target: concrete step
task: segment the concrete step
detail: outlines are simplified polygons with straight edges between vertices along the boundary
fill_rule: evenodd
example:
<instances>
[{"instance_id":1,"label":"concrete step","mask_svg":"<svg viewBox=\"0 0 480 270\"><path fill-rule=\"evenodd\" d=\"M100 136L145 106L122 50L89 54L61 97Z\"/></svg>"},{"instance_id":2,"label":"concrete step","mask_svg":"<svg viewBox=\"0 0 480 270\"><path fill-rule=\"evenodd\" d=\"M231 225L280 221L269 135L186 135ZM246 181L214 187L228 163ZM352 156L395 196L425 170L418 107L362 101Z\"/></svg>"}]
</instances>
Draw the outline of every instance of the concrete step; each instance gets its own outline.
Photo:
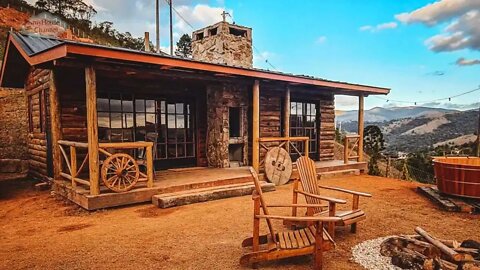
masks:
<instances>
[{"instance_id":1,"label":"concrete step","mask_svg":"<svg viewBox=\"0 0 480 270\"><path fill-rule=\"evenodd\" d=\"M171 193L159 194L152 196L152 203L160 208L166 208L190 204L215 200L226 198L249 195L251 195L255 188L253 183L242 183L240 184L236 184L219 186L207 188L195 189L184 191ZM275 184L262 181L260 182L263 192L275 191Z\"/></svg>"},{"instance_id":2,"label":"concrete step","mask_svg":"<svg viewBox=\"0 0 480 270\"><path fill-rule=\"evenodd\" d=\"M360 175L360 170L358 169L346 169L344 170L333 171L327 172L323 172L318 175L319 179L322 180L336 178L344 176L356 175Z\"/></svg>"}]
</instances>

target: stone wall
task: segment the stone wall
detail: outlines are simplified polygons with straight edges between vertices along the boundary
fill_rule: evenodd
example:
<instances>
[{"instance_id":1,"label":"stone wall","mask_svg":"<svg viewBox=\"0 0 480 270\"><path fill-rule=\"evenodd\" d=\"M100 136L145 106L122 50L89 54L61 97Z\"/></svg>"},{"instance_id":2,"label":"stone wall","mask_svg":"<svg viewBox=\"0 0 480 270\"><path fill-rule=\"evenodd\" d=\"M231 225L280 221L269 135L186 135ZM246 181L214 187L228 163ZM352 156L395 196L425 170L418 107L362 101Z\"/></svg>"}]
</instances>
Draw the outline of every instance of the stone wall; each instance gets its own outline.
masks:
<instances>
[{"instance_id":1,"label":"stone wall","mask_svg":"<svg viewBox=\"0 0 480 270\"><path fill-rule=\"evenodd\" d=\"M252 47L251 30L252 29L223 22L198 30L193 33L192 52L193 59L212 63L251 68L253 67L253 56ZM234 31L230 31L230 29L234 29Z\"/></svg>"},{"instance_id":2,"label":"stone wall","mask_svg":"<svg viewBox=\"0 0 480 270\"><path fill-rule=\"evenodd\" d=\"M28 158L27 140L28 126L27 116L26 95L24 89L12 89L0 88L0 159L19 159L24 160Z\"/></svg>"},{"instance_id":3,"label":"stone wall","mask_svg":"<svg viewBox=\"0 0 480 270\"><path fill-rule=\"evenodd\" d=\"M243 164L248 166L248 103L249 105L248 90L246 87L232 84L216 84L207 86L207 158L209 167L217 167L221 168L230 167L229 154L229 141L230 137L229 130L229 107L242 107L242 138L239 140L243 141Z\"/></svg>"}]
</instances>

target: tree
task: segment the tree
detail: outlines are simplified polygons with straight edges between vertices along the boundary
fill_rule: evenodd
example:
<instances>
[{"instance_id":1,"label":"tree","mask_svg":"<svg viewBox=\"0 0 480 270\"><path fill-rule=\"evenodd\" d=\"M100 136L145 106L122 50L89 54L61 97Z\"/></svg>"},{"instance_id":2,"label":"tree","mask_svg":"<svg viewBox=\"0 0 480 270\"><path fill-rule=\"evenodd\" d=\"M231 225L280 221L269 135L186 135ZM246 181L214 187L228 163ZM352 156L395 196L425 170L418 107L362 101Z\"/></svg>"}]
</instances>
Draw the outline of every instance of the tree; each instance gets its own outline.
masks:
<instances>
[{"instance_id":1,"label":"tree","mask_svg":"<svg viewBox=\"0 0 480 270\"><path fill-rule=\"evenodd\" d=\"M384 140L383 135L379 127L374 125L370 125L364 128L364 148L366 153L370 156L370 160L368 164L369 174L372 175L380 175L380 171L378 165L378 161L381 156L381 151L385 149L384 146Z\"/></svg>"},{"instance_id":2,"label":"tree","mask_svg":"<svg viewBox=\"0 0 480 270\"><path fill-rule=\"evenodd\" d=\"M191 41L192 43L191 37L187 34L183 34L177 43L177 48L175 52L175 55L186 58L191 58L192 56L192 50Z\"/></svg>"}]
</instances>

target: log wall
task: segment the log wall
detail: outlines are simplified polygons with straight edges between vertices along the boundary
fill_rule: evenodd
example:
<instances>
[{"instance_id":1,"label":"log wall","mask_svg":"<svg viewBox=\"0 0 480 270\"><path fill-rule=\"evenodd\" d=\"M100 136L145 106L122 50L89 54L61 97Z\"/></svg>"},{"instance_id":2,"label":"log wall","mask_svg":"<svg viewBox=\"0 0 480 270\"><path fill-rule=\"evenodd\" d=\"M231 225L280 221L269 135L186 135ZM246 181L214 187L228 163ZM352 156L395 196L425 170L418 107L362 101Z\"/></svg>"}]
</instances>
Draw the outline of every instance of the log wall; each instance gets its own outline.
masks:
<instances>
[{"instance_id":1,"label":"log wall","mask_svg":"<svg viewBox=\"0 0 480 270\"><path fill-rule=\"evenodd\" d=\"M27 98L28 117L29 129L27 142L29 158L28 157L29 167L29 172L33 177L43 179L49 176L49 154L47 136L47 132L49 125L48 95L50 71L39 69L32 69L26 80L25 87Z\"/></svg>"}]
</instances>

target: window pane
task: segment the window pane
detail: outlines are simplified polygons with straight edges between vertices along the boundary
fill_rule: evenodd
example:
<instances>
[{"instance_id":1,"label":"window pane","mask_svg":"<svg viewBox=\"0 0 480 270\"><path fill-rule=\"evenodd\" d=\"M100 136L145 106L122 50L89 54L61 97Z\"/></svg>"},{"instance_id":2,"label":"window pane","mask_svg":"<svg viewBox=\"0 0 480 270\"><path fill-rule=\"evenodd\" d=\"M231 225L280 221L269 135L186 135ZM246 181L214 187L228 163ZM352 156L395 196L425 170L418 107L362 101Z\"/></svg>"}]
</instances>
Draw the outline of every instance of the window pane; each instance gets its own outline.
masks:
<instances>
[{"instance_id":1,"label":"window pane","mask_svg":"<svg viewBox=\"0 0 480 270\"><path fill-rule=\"evenodd\" d=\"M185 157L186 155L185 150L185 146L184 144L181 144L177 145L177 157Z\"/></svg>"},{"instance_id":2,"label":"window pane","mask_svg":"<svg viewBox=\"0 0 480 270\"><path fill-rule=\"evenodd\" d=\"M146 100L146 111L148 112L155 113L155 101L153 100Z\"/></svg>"},{"instance_id":3,"label":"window pane","mask_svg":"<svg viewBox=\"0 0 480 270\"><path fill-rule=\"evenodd\" d=\"M161 113L165 113L165 101L161 101L160 104L160 109Z\"/></svg>"},{"instance_id":4,"label":"window pane","mask_svg":"<svg viewBox=\"0 0 480 270\"><path fill-rule=\"evenodd\" d=\"M168 115L168 126L169 130L171 128L176 128L175 121L175 115Z\"/></svg>"},{"instance_id":5,"label":"window pane","mask_svg":"<svg viewBox=\"0 0 480 270\"><path fill-rule=\"evenodd\" d=\"M176 156L176 145L174 144L169 144L167 148L167 151L168 157L172 157L175 158Z\"/></svg>"},{"instance_id":6,"label":"window pane","mask_svg":"<svg viewBox=\"0 0 480 270\"><path fill-rule=\"evenodd\" d=\"M133 141L133 130L129 129L124 129L123 132L123 141Z\"/></svg>"},{"instance_id":7,"label":"window pane","mask_svg":"<svg viewBox=\"0 0 480 270\"><path fill-rule=\"evenodd\" d=\"M176 106L176 113L179 114L183 114L183 112L184 104L182 103L177 103Z\"/></svg>"},{"instance_id":8,"label":"window pane","mask_svg":"<svg viewBox=\"0 0 480 270\"><path fill-rule=\"evenodd\" d=\"M176 128L181 129L185 128L185 119L184 115L177 115L176 118Z\"/></svg>"},{"instance_id":9,"label":"window pane","mask_svg":"<svg viewBox=\"0 0 480 270\"><path fill-rule=\"evenodd\" d=\"M97 111L109 111L109 100L105 98L98 98L97 101Z\"/></svg>"},{"instance_id":10,"label":"window pane","mask_svg":"<svg viewBox=\"0 0 480 270\"><path fill-rule=\"evenodd\" d=\"M194 157L195 153L194 155L194 144L187 144L187 156L190 157Z\"/></svg>"},{"instance_id":11,"label":"window pane","mask_svg":"<svg viewBox=\"0 0 480 270\"><path fill-rule=\"evenodd\" d=\"M124 111L122 112L133 112L133 101L131 100L123 100L122 102L123 106L122 110Z\"/></svg>"},{"instance_id":12,"label":"window pane","mask_svg":"<svg viewBox=\"0 0 480 270\"><path fill-rule=\"evenodd\" d=\"M136 126L139 127L145 127L146 125L146 121L145 123L146 119L145 114L141 113L137 113L136 116Z\"/></svg>"},{"instance_id":13,"label":"window pane","mask_svg":"<svg viewBox=\"0 0 480 270\"><path fill-rule=\"evenodd\" d=\"M175 113L175 104L168 104L167 107L167 112L170 113Z\"/></svg>"},{"instance_id":14,"label":"window pane","mask_svg":"<svg viewBox=\"0 0 480 270\"><path fill-rule=\"evenodd\" d=\"M122 139L122 130L120 129L111 129L110 132L111 132L110 139L111 141L116 142L120 142Z\"/></svg>"},{"instance_id":15,"label":"window pane","mask_svg":"<svg viewBox=\"0 0 480 270\"><path fill-rule=\"evenodd\" d=\"M133 113L127 113L123 114L123 128L132 128L132 130L134 125L133 118Z\"/></svg>"},{"instance_id":16,"label":"window pane","mask_svg":"<svg viewBox=\"0 0 480 270\"><path fill-rule=\"evenodd\" d=\"M109 128L110 126L109 117L109 113L107 112L99 112L97 118L98 116L98 127L101 128Z\"/></svg>"},{"instance_id":17,"label":"window pane","mask_svg":"<svg viewBox=\"0 0 480 270\"><path fill-rule=\"evenodd\" d=\"M111 99L110 102L110 108L112 112L121 112L121 100L115 99Z\"/></svg>"},{"instance_id":18,"label":"window pane","mask_svg":"<svg viewBox=\"0 0 480 270\"><path fill-rule=\"evenodd\" d=\"M135 111L138 112L145 112L145 100L141 99L136 99L135 102Z\"/></svg>"},{"instance_id":19,"label":"window pane","mask_svg":"<svg viewBox=\"0 0 480 270\"><path fill-rule=\"evenodd\" d=\"M120 113L111 113L111 128L122 128L122 114Z\"/></svg>"}]
</instances>

